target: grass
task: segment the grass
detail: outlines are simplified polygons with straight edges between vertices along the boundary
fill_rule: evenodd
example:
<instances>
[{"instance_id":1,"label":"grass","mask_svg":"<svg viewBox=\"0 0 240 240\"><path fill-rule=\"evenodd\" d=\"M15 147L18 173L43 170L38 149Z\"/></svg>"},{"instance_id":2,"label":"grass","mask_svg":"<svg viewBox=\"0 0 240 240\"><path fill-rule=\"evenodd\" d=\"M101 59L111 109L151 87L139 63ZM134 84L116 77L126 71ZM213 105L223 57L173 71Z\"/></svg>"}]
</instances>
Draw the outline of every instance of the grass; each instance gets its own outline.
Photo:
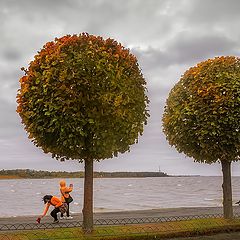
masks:
<instances>
[{"instance_id":1,"label":"grass","mask_svg":"<svg viewBox=\"0 0 240 240\"><path fill-rule=\"evenodd\" d=\"M240 232L230 232L228 233L218 233L210 235L200 236L190 237L184 238L180 237L182 238L172 238L168 240L239 240L240 238Z\"/></svg>"},{"instance_id":2,"label":"grass","mask_svg":"<svg viewBox=\"0 0 240 240\"><path fill-rule=\"evenodd\" d=\"M215 234L221 232L240 231L240 219L236 219L228 220L220 218L214 218L210 219L198 219L183 221L168 222L145 224L136 224L121 226L96 226L93 233L85 236L80 228L60 228L40 230L32 230L10 231L0 232L0 239L3 240L84 240L94 240L92 239L101 240L118 240L125 239L123 240L138 239L150 239L173 238L184 239L180 237L198 236ZM198 239L203 239L202 237Z\"/></svg>"}]
</instances>

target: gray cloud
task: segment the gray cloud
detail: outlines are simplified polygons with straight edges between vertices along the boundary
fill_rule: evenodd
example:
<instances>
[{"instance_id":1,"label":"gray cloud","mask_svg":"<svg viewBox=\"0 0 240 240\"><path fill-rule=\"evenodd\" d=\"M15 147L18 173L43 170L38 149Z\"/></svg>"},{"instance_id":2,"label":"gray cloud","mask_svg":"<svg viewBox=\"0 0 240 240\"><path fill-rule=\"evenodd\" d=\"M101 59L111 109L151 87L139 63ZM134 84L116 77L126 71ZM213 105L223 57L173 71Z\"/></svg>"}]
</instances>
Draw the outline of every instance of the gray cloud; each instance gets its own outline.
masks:
<instances>
[{"instance_id":1,"label":"gray cloud","mask_svg":"<svg viewBox=\"0 0 240 240\"><path fill-rule=\"evenodd\" d=\"M18 51L17 49L5 49L7 50L3 51L3 58L7 60L5 61L12 61L19 60L21 56L21 55Z\"/></svg>"},{"instance_id":2,"label":"gray cloud","mask_svg":"<svg viewBox=\"0 0 240 240\"><path fill-rule=\"evenodd\" d=\"M239 55L240 51L240 47L238 41L235 41L225 36L221 35L207 35L199 36L193 35L188 32L180 33L167 43L164 50L158 49L152 47L142 50L139 48L133 48L132 51L139 59L147 72L157 68L165 68L177 64L181 65L186 64L199 62L211 57L226 55Z\"/></svg>"},{"instance_id":3,"label":"gray cloud","mask_svg":"<svg viewBox=\"0 0 240 240\"><path fill-rule=\"evenodd\" d=\"M21 131L22 126L20 124L20 120L17 115L15 111L15 104L12 104L8 102L2 100L1 102L0 100L0 111L2 114L1 113L0 124L0 139L9 139L18 135Z\"/></svg>"},{"instance_id":4,"label":"gray cloud","mask_svg":"<svg viewBox=\"0 0 240 240\"><path fill-rule=\"evenodd\" d=\"M237 55L239 52L239 43L223 35L216 34L200 35L193 35L188 32L184 33L184 32L176 36L173 40L168 46L168 52L172 57L173 63L187 63L206 60L206 58L225 55Z\"/></svg>"},{"instance_id":5,"label":"gray cloud","mask_svg":"<svg viewBox=\"0 0 240 240\"><path fill-rule=\"evenodd\" d=\"M170 173L182 174L186 173L201 174L220 174L218 165L210 167L193 163L192 159L185 158L168 145L161 130L161 118L166 98L170 90L188 68L205 59L220 55L240 55L239 39L240 35L239 25L240 17L239 13L240 1L236 0L214 0L210 1L190 0L152 0L146 1L140 0L126 1L98 0L94 1L82 0L45 0L41 1L35 0L1 0L0 5L0 94L0 164L6 168L10 168L15 166L41 169L42 165L46 169L74 169L80 166L68 163L60 164L46 155L30 143L15 111L16 107L15 100L20 78L23 73L19 70L22 66L27 67L33 57L42 47L46 42L66 34L77 34L83 32L114 38L130 49L137 57L148 85L148 95L151 101L150 108L151 117L143 135L139 139L139 144L131 147L132 151L109 161L104 161L96 165L97 169L106 170L157 170L159 165L165 170ZM235 172L240 175L240 170ZM15 154L12 149L20 155ZM180 168L178 162L182 163Z\"/></svg>"},{"instance_id":6,"label":"gray cloud","mask_svg":"<svg viewBox=\"0 0 240 240\"><path fill-rule=\"evenodd\" d=\"M196 0L193 2L194 1L189 1L190 7L187 16L191 19L191 23L203 24L207 24L209 26L213 25L211 24L213 23L219 25L231 24L235 21L240 19L239 12L240 6L240 2L237 0L225 1L227 0L212 0L207 3L207 4L200 0Z\"/></svg>"}]
</instances>

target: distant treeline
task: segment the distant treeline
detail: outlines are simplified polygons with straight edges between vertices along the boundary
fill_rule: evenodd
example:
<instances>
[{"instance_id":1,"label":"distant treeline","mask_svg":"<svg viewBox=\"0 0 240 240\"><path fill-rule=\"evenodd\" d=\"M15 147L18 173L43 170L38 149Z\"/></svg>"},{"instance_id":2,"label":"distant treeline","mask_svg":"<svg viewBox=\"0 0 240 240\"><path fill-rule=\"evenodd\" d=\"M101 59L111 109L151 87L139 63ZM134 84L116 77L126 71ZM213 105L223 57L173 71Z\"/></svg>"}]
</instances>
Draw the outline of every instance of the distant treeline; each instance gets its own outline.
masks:
<instances>
[{"instance_id":1,"label":"distant treeline","mask_svg":"<svg viewBox=\"0 0 240 240\"><path fill-rule=\"evenodd\" d=\"M4 170L5 169L1 170L0 171L0 179L6 179L25 178L29 178L33 179L44 178L82 178L84 177L84 173L83 171L73 172L60 171L56 172L50 171L41 171L26 169ZM165 173L161 172L94 172L94 178L120 178L141 177L165 177L169 176Z\"/></svg>"}]
</instances>

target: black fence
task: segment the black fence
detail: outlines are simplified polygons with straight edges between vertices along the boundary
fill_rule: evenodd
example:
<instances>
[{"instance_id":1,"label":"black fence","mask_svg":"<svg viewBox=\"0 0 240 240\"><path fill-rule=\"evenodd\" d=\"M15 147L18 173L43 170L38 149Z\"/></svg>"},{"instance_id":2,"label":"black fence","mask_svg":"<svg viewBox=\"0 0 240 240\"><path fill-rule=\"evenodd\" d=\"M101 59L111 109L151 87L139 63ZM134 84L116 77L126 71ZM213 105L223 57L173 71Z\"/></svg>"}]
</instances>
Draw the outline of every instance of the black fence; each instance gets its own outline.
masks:
<instances>
[{"instance_id":1,"label":"black fence","mask_svg":"<svg viewBox=\"0 0 240 240\"><path fill-rule=\"evenodd\" d=\"M221 214L204 214L206 215L201 215L197 216L195 215L185 216L181 216L159 217L155 217L137 218L133 218L111 219L95 219L94 222L94 226L103 226L110 225L108 226L117 225L126 225L135 224L156 223L164 222L179 221L183 221L197 219L201 219L206 218L204 219L213 218L221 218L224 216ZM46 229L63 228L67 228L82 227L82 221L74 221L70 222L62 222L55 224L57 223L39 223L41 224L33 223L24 223L6 224L0 225L0 231L4 231L25 230Z\"/></svg>"},{"instance_id":2,"label":"black fence","mask_svg":"<svg viewBox=\"0 0 240 240\"><path fill-rule=\"evenodd\" d=\"M143 235L145 240L146 238L153 239L157 237L163 237L172 233L172 237L176 233L185 235L194 232L200 232L204 229L207 230L210 225L211 231L217 230L221 232L225 228L231 229L232 226L239 226L240 230L240 214L235 212L233 219L227 221L224 219L222 214L213 214L182 216L158 217L134 218L110 219L94 219L94 232L90 236L83 233L81 229L82 225L82 221L61 222L56 224L50 223L30 223L4 224L0 225L0 240L62 240L69 239L67 240L88 239L123 239L126 235L128 240L135 236ZM195 220L201 220L199 221L193 221ZM206 228L203 228L205 224Z\"/></svg>"}]
</instances>

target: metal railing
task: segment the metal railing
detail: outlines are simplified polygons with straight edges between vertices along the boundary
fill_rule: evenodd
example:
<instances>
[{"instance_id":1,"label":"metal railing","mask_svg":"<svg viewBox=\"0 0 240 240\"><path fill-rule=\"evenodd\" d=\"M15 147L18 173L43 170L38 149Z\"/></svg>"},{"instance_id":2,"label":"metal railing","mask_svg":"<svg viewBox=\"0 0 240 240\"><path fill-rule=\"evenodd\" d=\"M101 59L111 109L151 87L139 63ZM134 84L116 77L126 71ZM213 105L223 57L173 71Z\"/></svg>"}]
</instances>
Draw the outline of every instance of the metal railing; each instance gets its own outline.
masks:
<instances>
[{"instance_id":1,"label":"metal railing","mask_svg":"<svg viewBox=\"0 0 240 240\"><path fill-rule=\"evenodd\" d=\"M211 225L211 232L218 228L218 232L225 229L223 227L230 229L233 224L238 225L240 230L240 224L239 213L235 211L233 220L225 221L222 214L209 214L199 215L181 216L159 217L132 218L112 219L94 219L94 232L90 237L86 237L81 229L82 225L82 221L61 222L56 224L50 223L39 223L41 224L34 223L4 224L0 225L0 240L64 240L69 239L73 240L90 239L111 239L112 236L115 239L127 236L129 238L143 234L145 238L154 239L151 237L160 235L171 234L186 234L194 231L195 232L201 231L205 224L207 229ZM198 219L201 221L189 221L192 220L196 220Z\"/></svg>"},{"instance_id":2,"label":"metal railing","mask_svg":"<svg viewBox=\"0 0 240 240\"><path fill-rule=\"evenodd\" d=\"M159 217L134 218L111 219L95 219L94 222L94 226L119 225L141 224L152 223L168 222L175 221L182 221L206 218L204 219L211 218L220 218L224 216L221 214L206 214L204 215L197 215L181 216ZM4 224L0 224L0 231L4 231L25 230L46 229L63 228L83 227L82 226L82 221L72 221L70 222L50 223L39 223L41 224L33 223L26 223Z\"/></svg>"}]
</instances>

